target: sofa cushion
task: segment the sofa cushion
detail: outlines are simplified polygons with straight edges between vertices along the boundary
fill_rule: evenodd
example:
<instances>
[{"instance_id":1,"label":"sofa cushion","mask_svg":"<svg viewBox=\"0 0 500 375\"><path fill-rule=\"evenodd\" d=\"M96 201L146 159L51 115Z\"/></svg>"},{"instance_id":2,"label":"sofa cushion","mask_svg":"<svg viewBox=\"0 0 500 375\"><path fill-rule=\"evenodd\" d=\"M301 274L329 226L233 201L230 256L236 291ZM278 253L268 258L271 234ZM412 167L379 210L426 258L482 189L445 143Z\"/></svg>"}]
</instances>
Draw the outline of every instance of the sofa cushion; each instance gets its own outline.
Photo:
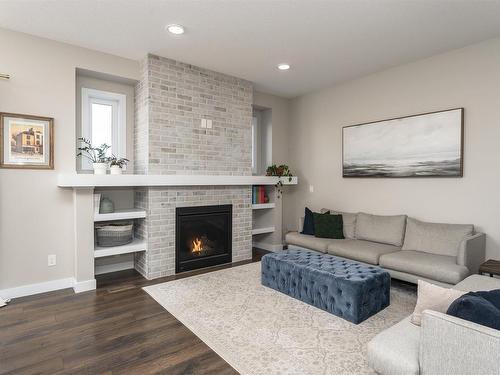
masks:
<instances>
[{"instance_id":1,"label":"sofa cushion","mask_svg":"<svg viewBox=\"0 0 500 375\"><path fill-rule=\"evenodd\" d=\"M314 235L319 238L344 239L343 230L343 226L342 215L332 215L328 214L314 213Z\"/></svg>"},{"instance_id":2,"label":"sofa cushion","mask_svg":"<svg viewBox=\"0 0 500 375\"><path fill-rule=\"evenodd\" d=\"M384 254L400 251L399 247L367 241L348 239L342 240L334 240L328 245L327 250L329 254L376 265L379 263L379 257Z\"/></svg>"},{"instance_id":3,"label":"sofa cushion","mask_svg":"<svg viewBox=\"0 0 500 375\"><path fill-rule=\"evenodd\" d=\"M412 218L408 218L406 228L405 238L404 239L403 250L413 250L442 255L453 256L457 256L460 244L465 237L472 235L474 230L473 225L457 224L448 224L424 222Z\"/></svg>"},{"instance_id":4,"label":"sofa cushion","mask_svg":"<svg viewBox=\"0 0 500 375\"><path fill-rule=\"evenodd\" d=\"M406 215L385 216L362 213L358 213L356 221L355 238L359 239L389 244L397 246L401 246L403 242L403 238L405 230Z\"/></svg>"},{"instance_id":5,"label":"sofa cushion","mask_svg":"<svg viewBox=\"0 0 500 375\"><path fill-rule=\"evenodd\" d=\"M450 284L456 284L468 276L469 270L464 266L457 265L455 257L439 255L416 251L403 250L399 252L382 255L379 260L379 263L382 267L425 277L434 280Z\"/></svg>"},{"instance_id":6,"label":"sofa cushion","mask_svg":"<svg viewBox=\"0 0 500 375\"><path fill-rule=\"evenodd\" d=\"M285 235L285 242L289 245L293 245L308 249L314 250L325 253L327 252L327 246L335 240L327 238L318 238L314 236L309 235L305 235L297 232L290 232Z\"/></svg>"},{"instance_id":7,"label":"sofa cushion","mask_svg":"<svg viewBox=\"0 0 500 375\"><path fill-rule=\"evenodd\" d=\"M408 317L376 335L368 344L367 350L369 366L374 369L377 373L387 375L416 375L420 374L419 358L420 332L420 327L410 323L410 317Z\"/></svg>"},{"instance_id":8,"label":"sofa cushion","mask_svg":"<svg viewBox=\"0 0 500 375\"><path fill-rule=\"evenodd\" d=\"M470 292L462 296L454 301L447 310L447 314L495 329L500 330L500 289L489 291Z\"/></svg>"},{"instance_id":9,"label":"sofa cushion","mask_svg":"<svg viewBox=\"0 0 500 375\"><path fill-rule=\"evenodd\" d=\"M334 210L323 208L322 208L320 212L323 213L329 212L332 214L341 214L343 218L343 229L344 237L350 239L354 239L355 237L355 229L357 214L355 213L351 213Z\"/></svg>"}]
</instances>

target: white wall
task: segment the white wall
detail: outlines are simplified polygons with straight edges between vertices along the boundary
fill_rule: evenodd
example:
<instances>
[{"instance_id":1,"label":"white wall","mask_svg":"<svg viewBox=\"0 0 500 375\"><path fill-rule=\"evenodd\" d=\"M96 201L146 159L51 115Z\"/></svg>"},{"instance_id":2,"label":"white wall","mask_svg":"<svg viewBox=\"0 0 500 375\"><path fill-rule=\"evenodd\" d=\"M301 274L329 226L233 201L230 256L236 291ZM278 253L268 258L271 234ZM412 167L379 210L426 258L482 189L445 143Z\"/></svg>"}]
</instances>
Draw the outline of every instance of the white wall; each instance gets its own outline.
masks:
<instances>
[{"instance_id":1,"label":"white wall","mask_svg":"<svg viewBox=\"0 0 500 375\"><path fill-rule=\"evenodd\" d=\"M138 62L23 34L0 29L0 45L2 49L0 61L0 71L12 75L11 81L0 81L0 111L53 117L55 133L55 170L49 171L0 169L0 289L65 278L74 277L74 220L72 190L57 188L57 173L75 172L75 91L75 68L79 67L136 80L140 77ZM47 254L57 254L57 266L47 267Z\"/></svg>"},{"instance_id":2,"label":"white wall","mask_svg":"<svg viewBox=\"0 0 500 375\"><path fill-rule=\"evenodd\" d=\"M477 229L487 233L487 257L500 259L500 196L499 192L500 174L500 38L388 70L294 99L291 103L290 122L289 164L299 177L299 186L292 194L285 208L286 227L295 229L297 218L302 214L305 205L317 209L325 207L354 212L363 211L378 214L393 214L404 213L428 221L476 224ZM343 126L366 122L452 108L465 107L465 157L464 178L342 179L341 130ZM314 193L309 193L309 184L314 185Z\"/></svg>"}]
</instances>

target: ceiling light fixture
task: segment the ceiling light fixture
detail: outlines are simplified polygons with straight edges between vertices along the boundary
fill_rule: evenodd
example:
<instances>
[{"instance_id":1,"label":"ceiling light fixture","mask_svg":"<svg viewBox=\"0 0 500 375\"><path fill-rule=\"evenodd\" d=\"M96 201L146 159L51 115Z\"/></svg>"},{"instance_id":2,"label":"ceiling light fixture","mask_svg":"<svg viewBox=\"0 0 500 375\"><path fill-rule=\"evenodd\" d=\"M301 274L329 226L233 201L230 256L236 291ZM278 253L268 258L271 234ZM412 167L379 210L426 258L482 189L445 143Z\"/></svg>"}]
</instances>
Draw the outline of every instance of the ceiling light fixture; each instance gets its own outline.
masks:
<instances>
[{"instance_id":1,"label":"ceiling light fixture","mask_svg":"<svg viewBox=\"0 0 500 375\"><path fill-rule=\"evenodd\" d=\"M277 66L278 69L283 71L288 70L290 69L290 65L285 63L282 63Z\"/></svg>"},{"instance_id":2,"label":"ceiling light fixture","mask_svg":"<svg viewBox=\"0 0 500 375\"><path fill-rule=\"evenodd\" d=\"M183 26L178 24L171 24L166 26L166 30L172 34L176 35L180 35L184 34L185 30Z\"/></svg>"}]
</instances>

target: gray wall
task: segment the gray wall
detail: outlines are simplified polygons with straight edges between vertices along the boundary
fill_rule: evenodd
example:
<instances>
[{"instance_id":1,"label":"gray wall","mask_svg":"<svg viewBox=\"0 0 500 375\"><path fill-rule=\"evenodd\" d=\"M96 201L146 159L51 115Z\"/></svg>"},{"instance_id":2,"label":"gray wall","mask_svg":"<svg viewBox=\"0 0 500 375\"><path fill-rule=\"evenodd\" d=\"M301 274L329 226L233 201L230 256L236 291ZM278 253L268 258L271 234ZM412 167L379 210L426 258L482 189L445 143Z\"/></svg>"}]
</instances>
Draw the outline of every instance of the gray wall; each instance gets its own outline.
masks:
<instances>
[{"instance_id":1,"label":"gray wall","mask_svg":"<svg viewBox=\"0 0 500 375\"><path fill-rule=\"evenodd\" d=\"M258 107L271 109L272 144L271 158L273 163L278 164L284 164L288 163L289 122L290 100L269 94L258 92L254 92L254 96L253 103Z\"/></svg>"},{"instance_id":2,"label":"gray wall","mask_svg":"<svg viewBox=\"0 0 500 375\"><path fill-rule=\"evenodd\" d=\"M75 68L79 67L138 80L140 66L137 62L110 55L23 34L0 29L0 43L2 47L1 70L12 75L12 80L0 82L0 112L8 112L53 117L55 136L55 170L43 170L0 169L0 289L73 277L75 261L74 211L72 189L57 188L57 174L75 172L76 107ZM57 254L57 266L47 267L48 254Z\"/></svg>"},{"instance_id":3,"label":"gray wall","mask_svg":"<svg viewBox=\"0 0 500 375\"><path fill-rule=\"evenodd\" d=\"M262 143L266 143L266 147L270 154L271 164L289 164L288 144L289 136L289 120L290 102L288 99L275 96L270 94L258 92L254 92L254 106L261 109L261 121L266 124L267 129L271 131L264 135L260 134ZM278 246L283 242L283 208L288 204L289 196L288 192L293 191L298 186L288 186L284 188L286 193L279 200L274 196L270 197L276 204L276 208L271 210L263 210L260 212L255 212L254 215L259 223L266 223L269 225L273 225L277 228L273 233L254 236L254 243L258 245L262 244ZM264 160L262 167L264 173L268 163ZM292 166L292 172L295 172Z\"/></svg>"},{"instance_id":4,"label":"gray wall","mask_svg":"<svg viewBox=\"0 0 500 375\"><path fill-rule=\"evenodd\" d=\"M314 209L325 207L354 212L363 211L378 214L396 214L403 213L428 221L476 224L477 229L487 233L487 257L500 259L500 228L499 221L500 199L498 188L500 181L500 93L500 38L388 70L294 99L291 103L289 145L289 159L291 167L298 173L300 184L292 192L285 209L286 226L290 229L295 229L297 220L306 205ZM341 130L343 126L396 117L446 109L465 107L465 161L464 178L364 179L343 179L341 167L342 153ZM314 193L309 192L309 184L314 185Z\"/></svg>"}]
</instances>

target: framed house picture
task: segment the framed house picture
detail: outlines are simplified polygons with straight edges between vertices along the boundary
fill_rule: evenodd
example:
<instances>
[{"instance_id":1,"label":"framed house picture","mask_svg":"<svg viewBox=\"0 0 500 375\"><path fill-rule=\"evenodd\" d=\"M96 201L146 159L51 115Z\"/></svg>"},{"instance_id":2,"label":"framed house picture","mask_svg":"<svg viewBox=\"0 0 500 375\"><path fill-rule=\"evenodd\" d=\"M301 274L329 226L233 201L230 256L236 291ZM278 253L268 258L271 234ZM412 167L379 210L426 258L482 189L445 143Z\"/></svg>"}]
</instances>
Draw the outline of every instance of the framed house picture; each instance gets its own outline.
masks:
<instances>
[{"instance_id":1,"label":"framed house picture","mask_svg":"<svg viewBox=\"0 0 500 375\"><path fill-rule=\"evenodd\" d=\"M380 177L385 178L420 177L463 177L463 145L464 123L464 108L453 109L379 121L344 127L342 136L343 140L343 177Z\"/></svg>"},{"instance_id":2,"label":"framed house picture","mask_svg":"<svg viewBox=\"0 0 500 375\"><path fill-rule=\"evenodd\" d=\"M1 142L0 153L0 168L40 169L54 169L54 141L53 118L7 113L0 113L0 138Z\"/></svg>"}]
</instances>

